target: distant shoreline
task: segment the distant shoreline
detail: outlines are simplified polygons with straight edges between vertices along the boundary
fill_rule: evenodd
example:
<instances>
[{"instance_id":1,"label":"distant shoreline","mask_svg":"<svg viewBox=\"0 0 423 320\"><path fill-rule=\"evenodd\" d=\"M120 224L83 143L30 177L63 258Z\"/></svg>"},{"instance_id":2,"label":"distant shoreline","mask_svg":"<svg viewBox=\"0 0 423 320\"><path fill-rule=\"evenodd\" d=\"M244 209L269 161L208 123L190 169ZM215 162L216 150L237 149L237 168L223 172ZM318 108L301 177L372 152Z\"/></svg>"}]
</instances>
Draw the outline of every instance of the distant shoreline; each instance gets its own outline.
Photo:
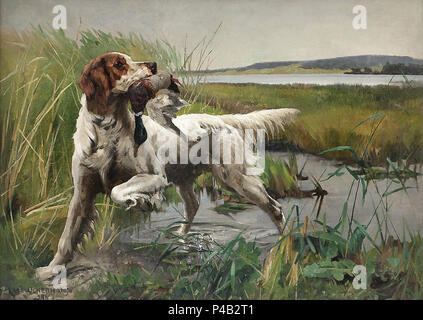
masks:
<instances>
[{"instance_id":1,"label":"distant shoreline","mask_svg":"<svg viewBox=\"0 0 423 320\"><path fill-rule=\"evenodd\" d=\"M423 75L423 59L417 59L407 56L369 55L363 55L359 56L349 56L324 59L293 61L285 61L263 62L257 63L243 67L239 67L223 68L211 70L199 70L196 74L219 75L261 74L326 74L330 73L339 74L386 74Z\"/></svg>"},{"instance_id":2,"label":"distant shoreline","mask_svg":"<svg viewBox=\"0 0 423 320\"><path fill-rule=\"evenodd\" d=\"M233 70L222 72L208 72L202 71L191 73L195 75L212 76L222 76L226 75L230 76L253 75L273 75L277 74L284 75L296 74L300 75L317 74L338 74L361 75L400 75L398 76L407 75L423 75L423 70L416 72L404 72L396 71L392 72L374 71L360 71L344 70L322 69L305 69L301 72L285 72L267 71L255 69L249 69L251 70L241 72Z\"/></svg>"},{"instance_id":3,"label":"distant shoreline","mask_svg":"<svg viewBox=\"0 0 423 320\"><path fill-rule=\"evenodd\" d=\"M406 86L411 85L415 87L423 87L423 75L414 75L370 74L349 74L341 73L339 74L239 74L233 75L227 74L215 75L211 74L203 75L200 80L201 83L214 83L245 84L268 85L290 85L315 86L315 85L322 86L341 85L358 86L356 85L369 86L387 85L396 86Z\"/></svg>"}]
</instances>

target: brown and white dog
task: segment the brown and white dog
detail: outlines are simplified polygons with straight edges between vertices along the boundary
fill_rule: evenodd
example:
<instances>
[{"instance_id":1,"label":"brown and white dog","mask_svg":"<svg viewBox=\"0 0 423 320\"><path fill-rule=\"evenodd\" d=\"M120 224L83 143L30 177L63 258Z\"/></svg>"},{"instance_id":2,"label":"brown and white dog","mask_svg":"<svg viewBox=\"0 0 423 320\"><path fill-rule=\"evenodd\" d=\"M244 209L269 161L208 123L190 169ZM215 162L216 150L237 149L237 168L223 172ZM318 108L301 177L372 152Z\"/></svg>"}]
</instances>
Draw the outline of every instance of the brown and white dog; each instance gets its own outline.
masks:
<instances>
[{"instance_id":1,"label":"brown and white dog","mask_svg":"<svg viewBox=\"0 0 423 320\"><path fill-rule=\"evenodd\" d=\"M128 88L136 81L156 73L156 63L134 62L129 56L119 53L107 53L93 60L84 68L79 80L79 86L82 91L81 106L74 136L75 149L72 159L72 172L74 187L74 193L70 203L65 227L61 236L56 253L49 266L37 269L37 276L42 279L51 278L54 267L69 262L78 243L82 241L84 235L92 231L91 226L97 215L95 207L95 198L98 193L108 194L115 203L127 207L140 207L145 210L156 209L162 200L162 190L171 183L175 184L184 205L185 224L181 224L177 232L183 234L188 232L199 206L198 200L193 189L195 179L207 169L223 184L263 209L281 232L284 219L281 205L268 195L262 182L258 175L246 175L250 165L248 160L237 164L210 161L208 165L203 163L173 164L160 161L158 155L161 146L172 141L177 145L180 140L176 133L164 127L150 117L142 115L142 120L148 133L148 138L141 146L134 146L134 114L128 109ZM173 120L174 125L191 141L197 141L199 137L210 136L221 128L226 134L222 139L232 138L231 154L237 153L244 143L244 137L239 133L240 129L265 129L270 135L273 130L278 130L294 119L299 110L293 109L276 109L253 112L248 114L215 116L204 114L191 114L179 116ZM168 103L175 97L167 90L157 92L154 103Z\"/></svg>"}]
</instances>

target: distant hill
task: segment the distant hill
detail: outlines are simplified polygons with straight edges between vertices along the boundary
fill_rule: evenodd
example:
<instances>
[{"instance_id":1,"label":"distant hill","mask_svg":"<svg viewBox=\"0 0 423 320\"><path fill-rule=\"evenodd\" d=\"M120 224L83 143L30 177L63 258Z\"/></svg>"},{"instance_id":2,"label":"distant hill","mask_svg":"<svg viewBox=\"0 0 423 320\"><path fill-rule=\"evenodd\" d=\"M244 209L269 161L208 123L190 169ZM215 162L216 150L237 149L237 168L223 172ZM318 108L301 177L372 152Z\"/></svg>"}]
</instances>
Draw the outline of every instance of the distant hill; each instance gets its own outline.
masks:
<instances>
[{"instance_id":1,"label":"distant hill","mask_svg":"<svg viewBox=\"0 0 423 320\"><path fill-rule=\"evenodd\" d=\"M253 69L261 73L266 73L267 69L271 74L273 69L278 69L282 71L289 68L286 67L296 65L296 70L303 69L319 69L323 72L336 69L345 71L355 69L362 69L366 68L382 70L383 67L388 64L397 65L401 64L406 66L413 65L423 66L423 59L417 59L407 56L370 55L361 55L357 56L351 56L312 60L284 61L262 62L243 67L233 68L225 68L212 70L202 71L202 73L251 73Z\"/></svg>"}]
</instances>

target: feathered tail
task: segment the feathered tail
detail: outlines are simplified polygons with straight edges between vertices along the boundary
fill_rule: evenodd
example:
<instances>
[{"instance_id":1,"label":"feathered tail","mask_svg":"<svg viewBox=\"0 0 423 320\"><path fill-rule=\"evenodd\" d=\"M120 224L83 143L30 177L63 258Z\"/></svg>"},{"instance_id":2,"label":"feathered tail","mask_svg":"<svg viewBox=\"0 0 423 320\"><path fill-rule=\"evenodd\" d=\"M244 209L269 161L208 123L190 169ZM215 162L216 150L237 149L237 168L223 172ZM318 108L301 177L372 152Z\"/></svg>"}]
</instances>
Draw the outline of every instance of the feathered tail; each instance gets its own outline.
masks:
<instances>
[{"instance_id":1,"label":"feathered tail","mask_svg":"<svg viewBox=\"0 0 423 320\"><path fill-rule=\"evenodd\" d=\"M296 109L288 108L282 108L280 109L272 109L256 111L250 113L244 114L236 114L220 115L219 118L227 124L236 128L245 130L246 129L251 129L255 130L260 129L265 129L267 135L271 137L277 136L281 130L288 124L294 121L300 111Z\"/></svg>"}]
</instances>

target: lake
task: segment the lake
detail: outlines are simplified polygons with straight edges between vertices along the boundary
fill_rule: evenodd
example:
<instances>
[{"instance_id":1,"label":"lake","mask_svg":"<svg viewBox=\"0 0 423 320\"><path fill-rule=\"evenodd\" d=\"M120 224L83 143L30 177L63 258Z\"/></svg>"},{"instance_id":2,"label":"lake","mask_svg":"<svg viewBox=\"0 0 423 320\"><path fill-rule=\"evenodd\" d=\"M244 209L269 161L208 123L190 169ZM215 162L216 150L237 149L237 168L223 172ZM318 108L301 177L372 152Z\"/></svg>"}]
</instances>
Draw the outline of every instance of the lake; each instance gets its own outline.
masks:
<instances>
[{"instance_id":1,"label":"lake","mask_svg":"<svg viewBox=\"0 0 423 320\"><path fill-rule=\"evenodd\" d=\"M402 75L384 75L362 74L246 74L244 75L212 75L204 76L200 81L204 83L243 83L266 84L274 85L283 84L292 84L296 83L303 84L330 85L344 84L351 85L366 85L370 86L381 85L394 85L399 86L406 85L406 81ZM423 86L423 75L406 75L407 79L411 82L413 86Z\"/></svg>"},{"instance_id":2,"label":"lake","mask_svg":"<svg viewBox=\"0 0 423 320\"><path fill-rule=\"evenodd\" d=\"M413 233L423 231L423 199L421 187L423 177L419 175L418 179L408 179L406 185L410 190L393 193L380 204L380 194L398 188L396 184L387 187L387 180L381 180L376 183L379 193L374 185L370 184L366 195L363 201L361 185L358 190L356 204L354 210L354 217L359 223L369 225L367 231L372 236L376 235L379 222L385 234L402 237L404 230L407 237L408 229ZM200 195L200 206L193 223L192 231L206 235L219 243L226 243L235 237L239 232L244 231L244 237L251 241L255 240L258 247L263 248L263 256L274 245L279 236L277 229L265 212L252 204L247 210L234 214L220 214L213 210L216 204L205 192ZM321 182L322 186L328 193L323 202L319 218L321 221L325 212L328 225L333 226L338 223L345 202L348 202L348 213L349 217L354 204L354 198L357 185L355 183L351 196L347 199L353 180L352 176L347 173L338 177L334 177L329 180ZM183 204L165 206L164 212L152 213L148 222L142 222L130 227L120 235L120 241L124 243L149 243L155 240L160 231L172 223L182 220ZM306 163L304 173L310 179L301 182L302 189L309 190L315 188L311 182L311 177L324 179L338 168L337 162L324 159L310 154L298 153L296 155L299 169ZM309 198L299 199L295 198L278 199L282 205L287 216L294 204L299 207L299 221L303 222L306 215L312 220L316 218L315 198ZM273 157L284 160L288 159L288 152L269 152ZM375 207L378 207L378 216L374 215ZM296 219L296 215L292 214L291 219ZM421 165L417 171L421 173ZM169 241L162 238L163 243ZM388 210L384 210L384 205Z\"/></svg>"}]
</instances>

